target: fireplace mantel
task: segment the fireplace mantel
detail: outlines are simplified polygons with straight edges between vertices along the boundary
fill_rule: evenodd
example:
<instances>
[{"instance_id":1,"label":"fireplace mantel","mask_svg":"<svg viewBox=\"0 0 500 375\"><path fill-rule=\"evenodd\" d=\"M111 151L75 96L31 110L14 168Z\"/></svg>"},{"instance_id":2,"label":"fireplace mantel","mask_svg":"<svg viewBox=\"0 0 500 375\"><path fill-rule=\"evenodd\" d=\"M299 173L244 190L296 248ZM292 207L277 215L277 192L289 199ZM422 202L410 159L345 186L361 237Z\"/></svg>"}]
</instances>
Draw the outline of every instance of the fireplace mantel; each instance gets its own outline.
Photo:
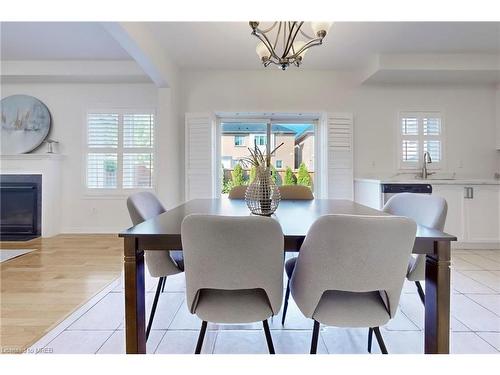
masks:
<instances>
[{"instance_id":1,"label":"fireplace mantel","mask_svg":"<svg viewBox=\"0 0 500 375\"><path fill-rule=\"evenodd\" d=\"M61 191L61 180L62 162L66 156L59 154L35 153L30 154L10 155L0 155L0 174L42 174L42 237L49 237L60 233Z\"/></svg>"},{"instance_id":2,"label":"fireplace mantel","mask_svg":"<svg viewBox=\"0 0 500 375\"><path fill-rule=\"evenodd\" d=\"M0 161L7 160L21 160L19 161L26 160L26 161L33 160L53 160L55 161L64 159L65 155L53 153L54 154L46 153L30 153L32 154L28 154L6 155L0 155Z\"/></svg>"}]
</instances>

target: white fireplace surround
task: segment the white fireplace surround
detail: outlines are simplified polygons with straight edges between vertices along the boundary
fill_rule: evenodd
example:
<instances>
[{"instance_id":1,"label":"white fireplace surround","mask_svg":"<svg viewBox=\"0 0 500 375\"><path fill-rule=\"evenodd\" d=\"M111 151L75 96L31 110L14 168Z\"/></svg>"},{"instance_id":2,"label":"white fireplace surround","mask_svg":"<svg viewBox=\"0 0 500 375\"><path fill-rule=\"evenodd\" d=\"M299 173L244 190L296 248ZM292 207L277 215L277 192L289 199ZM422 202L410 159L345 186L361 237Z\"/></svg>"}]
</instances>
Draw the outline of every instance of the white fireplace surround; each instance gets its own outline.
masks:
<instances>
[{"instance_id":1,"label":"white fireplace surround","mask_svg":"<svg viewBox=\"0 0 500 375\"><path fill-rule=\"evenodd\" d=\"M55 154L22 154L18 155L0 155L0 174L42 174L42 224L41 222L42 237L49 237L60 233L61 189L61 166L60 164L65 155Z\"/></svg>"}]
</instances>

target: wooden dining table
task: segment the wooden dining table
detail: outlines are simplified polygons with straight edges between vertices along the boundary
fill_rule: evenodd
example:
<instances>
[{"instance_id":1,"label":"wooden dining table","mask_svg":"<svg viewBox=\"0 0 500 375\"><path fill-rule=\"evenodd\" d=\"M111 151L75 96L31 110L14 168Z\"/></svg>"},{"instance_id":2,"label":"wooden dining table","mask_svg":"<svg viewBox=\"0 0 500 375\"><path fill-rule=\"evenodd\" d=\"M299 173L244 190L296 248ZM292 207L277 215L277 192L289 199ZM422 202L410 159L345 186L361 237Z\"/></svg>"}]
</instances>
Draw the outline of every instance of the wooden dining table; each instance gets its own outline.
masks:
<instances>
[{"instance_id":1,"label":"wooden dining table","mask_svg":"<svg viewBox=\"0 0 500 375\"><path fill-rule=\"evenodd\" d=\"M121 232L119 236L124 238L125 311L126 353L146 353L144 261L144 250L153 251L182 250L181 231L181 223L186 216L192 214L208 214L228 216L250 216L249 211L244 200L230 200L226 198L218 199L198 199L188 201L156 217ZM450 305L450 241L456 241L456 237L434 229L418 225L413 254L426 254L425 305L424 353L449 353ZM348 200L322 199L300 200L281 201L277 210L272 216L280 223L284 234L284 252L298 252L312 223L321 216L329 214L341 214L379 216L388 214L381 211L364 206Z\"/></svg>"}]
</instances>

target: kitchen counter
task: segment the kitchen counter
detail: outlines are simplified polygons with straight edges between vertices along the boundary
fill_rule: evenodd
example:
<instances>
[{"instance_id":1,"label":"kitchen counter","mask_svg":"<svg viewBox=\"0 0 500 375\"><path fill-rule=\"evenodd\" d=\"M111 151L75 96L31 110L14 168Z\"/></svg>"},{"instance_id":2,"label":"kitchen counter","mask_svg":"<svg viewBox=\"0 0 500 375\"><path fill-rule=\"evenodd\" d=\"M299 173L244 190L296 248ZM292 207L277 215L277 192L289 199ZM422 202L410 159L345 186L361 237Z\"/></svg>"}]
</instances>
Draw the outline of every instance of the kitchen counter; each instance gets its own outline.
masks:
<instances>
[{"instance_id":1,"label":"kitchen counter","mask_svg":"<svg viewBox=\"0 0 500 375\"><path fill-rule=\"evenodd\" d=\"M453 174L439 173L428 179L419 179L410 174L390 175L386 174L372 175L354 179L354 202L377 209L382 209L388 200L395 194L406 191L430 192L428 185L432 186L432 195L441 197L447 201L448 210L445 228L445 232L457 236L458 240L452 247L464 249L500 249L500 180L492 178L464 178L458 177L452 180ZM403 184L413 185L418 184L421 190L411 186L403 187ZM386 184L395 184L395 187L388 188Z\"/></svg>"},{"instance_id":2,"label":"kitchen counter","mask_svg":"<svg viewBox=\"0 0 500 375\"><path fill-rule=\"evenodd\" d=\"M382 178L355 178L354 181L359 182L363 182L381 184L411 184L426 183L432 185L500 185L500 180L491 178L491 179L460 178L453 179L449 178L430 178L426 179L412 178L409 176L404 175L395 176Z\"/></svg>"}]
</instances>

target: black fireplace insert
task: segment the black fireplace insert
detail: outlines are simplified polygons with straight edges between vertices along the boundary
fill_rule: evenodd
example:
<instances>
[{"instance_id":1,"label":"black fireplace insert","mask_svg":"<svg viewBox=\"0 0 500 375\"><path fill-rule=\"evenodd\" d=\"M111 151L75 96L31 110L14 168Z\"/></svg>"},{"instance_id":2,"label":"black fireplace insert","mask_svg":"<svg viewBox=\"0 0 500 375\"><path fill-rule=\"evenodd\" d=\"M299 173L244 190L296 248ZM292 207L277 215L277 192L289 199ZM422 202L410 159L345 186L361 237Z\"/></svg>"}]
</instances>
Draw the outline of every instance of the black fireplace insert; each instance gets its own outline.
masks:
<instances>
[{"instance_id":1,"label":"black fireplace insert","mask_svg":"<svg viewBox=\"0 0 500 375\"><path fill-rule=\"evenodd\" d=\"M0 240L7 241L17 240L23 241L35 238L41 236L41 215L42 193L42 175L20 174L1 174L0 179Z\"/></svg>"}]
</instances>

